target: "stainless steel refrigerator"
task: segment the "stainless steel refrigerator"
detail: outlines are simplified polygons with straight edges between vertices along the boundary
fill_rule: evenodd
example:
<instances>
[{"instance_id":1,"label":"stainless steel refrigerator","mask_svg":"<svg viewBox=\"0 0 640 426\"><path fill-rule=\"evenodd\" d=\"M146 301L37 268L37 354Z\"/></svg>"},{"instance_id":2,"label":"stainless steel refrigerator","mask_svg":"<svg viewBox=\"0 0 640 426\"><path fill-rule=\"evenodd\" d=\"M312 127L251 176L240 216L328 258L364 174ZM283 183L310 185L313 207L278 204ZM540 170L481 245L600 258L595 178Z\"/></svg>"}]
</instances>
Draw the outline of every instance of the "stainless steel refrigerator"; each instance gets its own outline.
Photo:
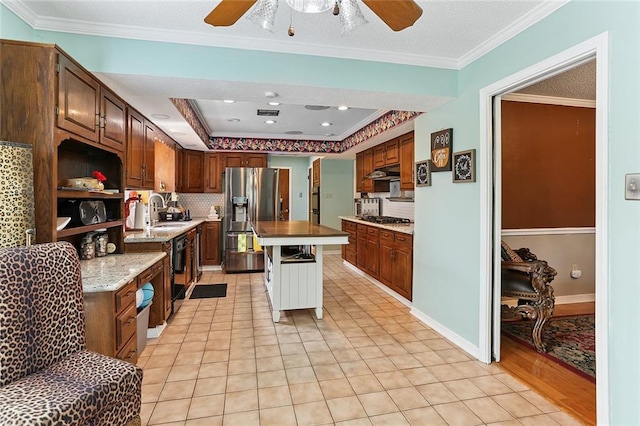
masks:
<instances>
[{"instance_id":1,"label":"stainless steel refrigerator","mask_svg":"<svg viewBox=\"0 0 640 426\"><path fill-rule=\"evenodd\" d=\"M224 243L224 265L226 272L236 272L259 271L264 269L264 254L255 248L251 223L257 221L270 221L279 220L281 200L279 194L279 170L268 168L225 168L225 213L223 221Z\"/></svg>"}]
</instances>

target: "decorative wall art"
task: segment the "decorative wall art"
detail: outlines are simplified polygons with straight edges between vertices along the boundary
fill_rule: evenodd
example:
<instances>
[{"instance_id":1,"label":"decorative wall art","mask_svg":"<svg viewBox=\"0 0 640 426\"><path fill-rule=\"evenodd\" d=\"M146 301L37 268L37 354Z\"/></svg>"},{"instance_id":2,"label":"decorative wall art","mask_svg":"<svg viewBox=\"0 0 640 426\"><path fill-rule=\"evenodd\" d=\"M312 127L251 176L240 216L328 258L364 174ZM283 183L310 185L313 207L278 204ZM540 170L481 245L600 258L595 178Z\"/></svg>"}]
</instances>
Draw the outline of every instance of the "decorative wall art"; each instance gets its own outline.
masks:
<instances>
[{"instance_id":1,"label":"decorative wall art","mask_svg":"<svg viewBox=\"0 0 640 426\"><path fill-rule=\"evenodd\" d=\"M415 163L416 187L421 186L431 186L431 160L420 161Z\"/></svg>"},{"instance_id":2,"label":"decorative wall art","mask_svg":"<svg viewBox=\"0 0 640 426\"><path fill-rule=\"evenodd\" d=\"M456 183L475 182L476 179L475 174L475 148L470 150L462 151L453 154L453 182Z\"/></svg>"},{"instance_id":3,"label":"decorative wall art","mask_svg":"<svg viewBox=\"0 0 640 426\"><path fill-rule=\"evenodd\" d=\"M446 171L451 171L452 169L451 159L452 147L452 136L453 128L442 130L437 132L431 133L431 154L432 170L433 172Z\"/></svg>"}]
</instances>

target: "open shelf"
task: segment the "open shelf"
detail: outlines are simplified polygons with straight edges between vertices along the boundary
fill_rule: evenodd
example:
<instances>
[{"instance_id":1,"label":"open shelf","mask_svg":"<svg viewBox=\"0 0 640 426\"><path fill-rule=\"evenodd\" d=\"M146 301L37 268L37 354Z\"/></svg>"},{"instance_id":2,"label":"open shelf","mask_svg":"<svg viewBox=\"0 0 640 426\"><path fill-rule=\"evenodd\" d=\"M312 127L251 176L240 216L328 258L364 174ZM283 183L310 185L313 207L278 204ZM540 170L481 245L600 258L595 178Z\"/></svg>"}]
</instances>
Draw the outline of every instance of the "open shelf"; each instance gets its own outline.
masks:
<instances>
[{"instance_id":1,"label":"open shelf","mask_svg":"<svg viewBox=\"0 0 640 426\"><path fill-rule=\"evenodd\" d=\"M61 189L57 189L57 198L74 199L124 199L124 193L111 193L92 191L81 190Z\"/></svg>"},{"instance_id":2,"label":"open shelf","mask_svg":"<svg viewBox=\"0 0 640 426\"><path fill-rule=\"evenodd\" d=\"M57 237L60 238L76 235L93 231L99 229L119 227L123 225L123 220L116 220L94 224L87 225L69 228L63 229L57 232Z\"/></svg>"}]
</instances>

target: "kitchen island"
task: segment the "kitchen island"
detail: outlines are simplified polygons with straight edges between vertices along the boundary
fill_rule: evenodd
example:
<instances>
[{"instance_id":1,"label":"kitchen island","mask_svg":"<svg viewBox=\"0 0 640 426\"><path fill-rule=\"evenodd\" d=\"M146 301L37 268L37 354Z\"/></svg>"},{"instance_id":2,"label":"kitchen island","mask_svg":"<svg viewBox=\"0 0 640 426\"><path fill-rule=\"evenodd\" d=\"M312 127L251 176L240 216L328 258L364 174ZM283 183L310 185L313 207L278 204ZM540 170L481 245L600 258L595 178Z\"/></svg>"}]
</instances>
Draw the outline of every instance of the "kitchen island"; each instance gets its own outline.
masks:
<instances>
[{"instance_id":1,"label":"kitchen island","mask_svg":"<svg viewBox=\"0 0 640 426\"><path fill-rule=\"evenodd\" d=\"M271 304L273 321L279 323L281 310L314 308L318 320L323 318L323 246L348 244L348 233L328 227L305 221L263 221L253 223L253 229L259 244L264 247L265 265L265 284L268 291Z\"/></svg>"}]
</instances>

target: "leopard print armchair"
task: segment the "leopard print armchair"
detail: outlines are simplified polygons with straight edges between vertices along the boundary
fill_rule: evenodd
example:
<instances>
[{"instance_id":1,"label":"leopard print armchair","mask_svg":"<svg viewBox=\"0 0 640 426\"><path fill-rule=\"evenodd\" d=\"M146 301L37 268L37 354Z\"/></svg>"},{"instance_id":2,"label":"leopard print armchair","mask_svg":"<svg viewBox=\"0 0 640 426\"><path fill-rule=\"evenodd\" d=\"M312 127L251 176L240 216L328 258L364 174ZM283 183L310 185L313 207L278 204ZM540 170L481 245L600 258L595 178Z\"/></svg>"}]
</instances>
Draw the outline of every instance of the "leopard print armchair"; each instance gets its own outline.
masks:
<instances>
[{"instance_id":1,"label":"leopard print armchair","mask_svg":"<svg viewBox=\"0 0 640 426\"><path fill-rule=\"evenodd\" d=\"M60 242L25 247L0 249L0 425L140 425L142 370L131 364L86 350L85 345L85 323L80 266L76 250L70 243Z\"/></svg>"},{"instance_id":2,"label":"leopard print armchair","mask_svg":"<svg viewBox=\"0 0 640 426\"><path fill-rule=\"evenodd\" d=\"M518 298L518 306L511 307L507 305L501 305L501 317L503 321L530 320L534 321L532 329L532 340L538 352L546 352L546 346L543 340L544 329L548 321L552 316L555 305L554 289L550 284L557 274L556 270L548 265L546 261L540 260L527 248L512 250L503 240L502 245L502 289L501 293L503 297Z\"/></svg>"}]
</instances>

